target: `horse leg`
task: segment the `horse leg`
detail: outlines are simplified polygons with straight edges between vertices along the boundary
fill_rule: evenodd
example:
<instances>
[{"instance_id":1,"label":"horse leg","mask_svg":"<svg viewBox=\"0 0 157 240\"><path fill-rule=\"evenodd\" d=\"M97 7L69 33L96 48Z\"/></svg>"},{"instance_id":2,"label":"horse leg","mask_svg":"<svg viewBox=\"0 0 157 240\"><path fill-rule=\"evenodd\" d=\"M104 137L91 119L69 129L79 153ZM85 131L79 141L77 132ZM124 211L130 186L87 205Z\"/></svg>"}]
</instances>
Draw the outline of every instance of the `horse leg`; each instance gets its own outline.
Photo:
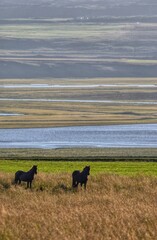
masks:
<instances>
[{"instance_id":1,"label":"horse leg","mask_svg":"<svg viewBox=\"0 0 157 240\"><path fill-rule=\"evenodd\" d=\"M78 185L77 182L78 181L75 181L74 177L72 180L72 187L74 188Z\"/></svg>"},{"instance_id":2,"label":"horse leg","mask_svg":"<svg viewBox=\"0 0 157 240\"><path fill-rule=\"evenodd\" d=\"M27 187L25 188L29 188L29 181L27 181Z\"/></svg>"},{"instance_id":3,"label":"horse leg","mask_svg":"<svg viewBox=\"0 0 157 240\"><path fill-rule=\"evenodd\" d=\"M74 188L78 188L78 184L80 184L78 182L74 182L72 187Z\"/></svg>"},{"instance_id":4,"label":"horse leg","mask_svg":"<svg viewBox=\"0 0 157 240\"><path fill-rule=\"evenodd\" d=\"M18 181L15 176L14 183L16 187Z\"/></svg>"},{"instance_id":5,"label":"horse leg","mask_svg":"<svg viewBox=\"0 0 157 240\"><path fill-rule=\"evenodd\" d=\"M84 190L86 190L86 182L82 183L81 184L81 190L83 185L84 185Z\"/></svg>"},{"instance_id":6,"label":"horse leg","mask_svg":"<svg viewBox=\"0 0 157 240\"><path fill-rule=\"evenodd\" d=\"M32 187L32 181L30 181L30 190Z\"/></svg>"},{"instance_id":7,"label":"horse leg","mask_svg":"<svg viewBox=\"0 0 157 240\"><path fill-rule=\"evenodd\" d=\"M15 188L17 184L17 180L14 180Z\"/></svg>"},{"instance_id":8,"label":"horse leg","mask_svg":"<svg viewBox=\"0 0 157 240\"><path fill-rule=\"evenodd\" d=\"M19 179L15 176L15 181L14 179L15 187L18 183Z\"/></svg>"},{"instance_id":9,"label":"horse leg","mask_svg":"<svg viewBox=\"0 0 157 240\"><path fill-rule=\"evenodd\" d=\"M78 186L79 182L76 182L75 187L78 188Z\"/></svg>"},{"instance_id":10,"label":"horse leg","mask_svg":"<svg viewBox=\"0 0 157 240\"><path fill-rule=\"evenodd\" d=\"M87 180L84 184L84 190L86 190Z\"/></svg>"},{"instance_id":11,"label":"horse leg","mask_svg":"<svg viewBox=\"0 0 157 240\"><path fill-rule=\"evenodd\" d=\"M19 184L22 182L18 179L15 179L15 187L18 183Z\"/></svg>"}]
</instances>

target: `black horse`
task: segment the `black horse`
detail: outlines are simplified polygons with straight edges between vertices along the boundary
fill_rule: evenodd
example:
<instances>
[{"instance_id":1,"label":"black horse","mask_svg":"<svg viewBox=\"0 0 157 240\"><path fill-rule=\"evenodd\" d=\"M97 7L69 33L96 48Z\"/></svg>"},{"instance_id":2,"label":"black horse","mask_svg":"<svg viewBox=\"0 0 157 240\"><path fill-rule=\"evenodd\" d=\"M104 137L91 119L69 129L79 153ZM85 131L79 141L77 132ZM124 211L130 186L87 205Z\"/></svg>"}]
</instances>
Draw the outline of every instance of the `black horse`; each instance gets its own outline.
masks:
<instances>
[{"instance_id":1,"label":"black horse","mask_svg":"<svg viewBox=\"0 0 157 240\"><path fill-rule=\"evenodd\" d=\"M27 182L27 188L31 187L29 188L31 188L33 179L34 179L34 174L37 174L37 166L35 165L27 172L25 172L20 170L15 173L15 184L19 183L20 185L21 183L21 181Z\"/></svg>"},{"instance_id":2,"label":"black horse","mask_svg":"<svg viewBox=\"0 0 157 240\"><path fill-rule=\"evenodd\" d=\"M88 175L90 175L90 166L86 166L81 173L79 170L75 170L72 174L72 186L73 188L78 187L79 182L82 188L83 183L84 185L84 189L86 189L86 187L88 179Z\"/></svg>"}]
</instances>

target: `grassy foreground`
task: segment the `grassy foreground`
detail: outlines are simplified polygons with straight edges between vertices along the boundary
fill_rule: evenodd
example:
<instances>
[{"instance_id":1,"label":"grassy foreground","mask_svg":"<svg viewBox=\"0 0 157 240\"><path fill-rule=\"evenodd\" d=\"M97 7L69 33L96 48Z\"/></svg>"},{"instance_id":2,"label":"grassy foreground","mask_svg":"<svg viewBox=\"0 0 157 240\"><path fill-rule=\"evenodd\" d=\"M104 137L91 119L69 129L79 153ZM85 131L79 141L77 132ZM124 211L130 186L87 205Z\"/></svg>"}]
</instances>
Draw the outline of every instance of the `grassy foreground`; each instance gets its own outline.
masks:
<instances>
[{"instance_id":1,"label":"grassy foreground","mask_svg":"<svg viewBox=\"0 0 157 240\"><path fill-rule=\"evenodd\" d=\"M7 240L24 239L48 239L66 240L77 239L91 239L95 240L100 239L117 239L131 239L135 240L144 239L156 239L157 233L157 211L154 210L157 208L157 178L149 176L123 176L112 174L101 174L89 176L89 180L87 186L87 191L82 190L74 191L71 188L71 174L67 173L39 173L35 178L32 190L25 189L25 185L15 187L12 183L13 174L1 172L0 177L0 239Z\"/></svg>"}]
</instances>

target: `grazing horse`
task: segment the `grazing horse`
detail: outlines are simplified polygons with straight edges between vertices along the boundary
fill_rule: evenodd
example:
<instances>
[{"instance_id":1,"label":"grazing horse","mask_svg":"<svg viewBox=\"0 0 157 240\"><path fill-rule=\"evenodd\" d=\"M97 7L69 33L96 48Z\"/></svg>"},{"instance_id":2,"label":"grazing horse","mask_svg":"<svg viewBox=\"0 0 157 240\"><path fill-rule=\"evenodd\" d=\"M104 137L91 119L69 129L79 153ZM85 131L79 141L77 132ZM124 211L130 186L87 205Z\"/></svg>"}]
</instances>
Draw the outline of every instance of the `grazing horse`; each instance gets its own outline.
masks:
<instances>
[{"instance_id":1,"label":"grazing horse","mask_svg":"<svg viewBox=\"0 0 157 240\"><path fill-rule=\"evenodd\" d=\"M72 186L73 188L78 187L79 182L82 188L83 183L84 185L84 189L86 189L86 187L88 179L88 175L90 175L90 166L86 166L81 173L79 170L75 170L72 174Z\"/></svg>"},{"instance_id":2,"label":"grazing horse","mask_svg":"<svg viewBox=\"0 0 157 240\"><path fill-rule=\"evenodd\" d=\"M31 187L29 188L31 188L32 182L34 178L34 174L37 174L37 166L35 165L27 172L25 172L20 170L15 173L15 184L17 184L17 183L21 184L21 181L27 182L27 188Z\"/></svg>"}]
</instances>

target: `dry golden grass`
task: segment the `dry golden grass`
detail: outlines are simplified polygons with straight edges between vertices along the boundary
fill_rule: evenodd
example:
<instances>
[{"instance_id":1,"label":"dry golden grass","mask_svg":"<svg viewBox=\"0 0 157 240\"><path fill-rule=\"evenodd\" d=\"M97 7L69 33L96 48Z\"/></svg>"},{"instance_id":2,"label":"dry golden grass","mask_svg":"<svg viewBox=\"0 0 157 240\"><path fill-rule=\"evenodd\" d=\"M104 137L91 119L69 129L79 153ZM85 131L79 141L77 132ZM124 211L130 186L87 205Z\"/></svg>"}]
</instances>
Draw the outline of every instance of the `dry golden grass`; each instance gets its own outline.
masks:
<instances>
[{"instance_id":1,"label":"dry golden grass","mask_svg":"<svg viewBox=\"0 0 157 240\"><path fill-rule=\"evenodd\" d=\"M86 192L80 189L75 192L71 190L71 175L66 173L64 174L49 174L41 173L35 177L32 190L25 189L25 185L16 187L11 184L13 175L0 173L0 239L23 239L21 240L42 239L46 240L53 239L61 240L76 239L93 239L91 240L103 239L107 240L112 239L136 240L143 239L156 239L157 233L157 178L141 176L132 177L113 175L104 175L90 176Z\"/></svg>"}]
</instances>

